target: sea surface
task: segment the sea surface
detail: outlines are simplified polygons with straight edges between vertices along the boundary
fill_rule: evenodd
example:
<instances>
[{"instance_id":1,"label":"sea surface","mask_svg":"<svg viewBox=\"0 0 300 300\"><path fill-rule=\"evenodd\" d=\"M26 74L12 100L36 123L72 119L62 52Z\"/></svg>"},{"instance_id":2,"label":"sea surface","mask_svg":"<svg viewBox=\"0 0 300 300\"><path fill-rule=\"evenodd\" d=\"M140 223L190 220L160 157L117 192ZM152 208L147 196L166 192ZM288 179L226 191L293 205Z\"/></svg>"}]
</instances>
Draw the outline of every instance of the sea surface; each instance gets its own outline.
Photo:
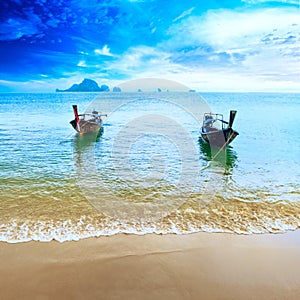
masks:
<instances>
[{"instance_id":1,"label":"sea surface","mask_svg":"<svg viewBox=\"0 0 300 300\"><path fill-rule=\"evenodd\" d=\"M163 234L171 233L182 234L197 232L225 232L239 234L280 233L300 228L300 94L240 93L156 93L31 93L0 93L0 240L9 242L78 240L83 238L121 233L142 234L152 233ZM210 111L223 114L228 121L230 108L238 111L232 127L240 133L226 150L212 149L199 138L203 114ZM80 113L96 110L105 114L103 128L98 135L81 136L75 133L69 122L73 117L72 104L77 104Z\"/></svg>"}]
</instances>

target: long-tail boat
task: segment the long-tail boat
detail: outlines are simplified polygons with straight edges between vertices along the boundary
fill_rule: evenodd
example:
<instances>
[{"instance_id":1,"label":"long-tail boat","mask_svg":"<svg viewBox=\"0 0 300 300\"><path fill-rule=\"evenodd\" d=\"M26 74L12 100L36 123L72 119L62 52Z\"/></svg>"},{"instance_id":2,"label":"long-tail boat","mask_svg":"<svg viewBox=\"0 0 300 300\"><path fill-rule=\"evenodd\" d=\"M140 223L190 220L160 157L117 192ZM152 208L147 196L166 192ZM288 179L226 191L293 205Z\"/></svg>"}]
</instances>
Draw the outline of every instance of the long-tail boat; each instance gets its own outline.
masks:
<instances>
[{"instance_id":1,"label":"long-tail boat","mask_svg":"<svg viewBox=\"0 0 300 300\"><path fill-rule=\"evenodd\" d=\"M107 115L100 114L96 111L95 110L91 113L78 114L78 110L77 105L73 105L73 110L75 118L70 123L75 130L79 133L82 134L90 133L99 131L103 123L102 117Z\"/></svg>"},{"instance_id":2,"label":"long-tail boat","mask_svg":"<svg viewBox=\"0 0 300 300\"><path fill-rule=\"evenodd\" d=\"M224 120L222 114L205 113L203 119L203 124L201 128L201 136L203 140L213 146L222 147L226 146L232 142L236 137L239 133L232 128L232 127L237 111L231 109L229 120L228 122Z\"/></svg>"}]
</instances>

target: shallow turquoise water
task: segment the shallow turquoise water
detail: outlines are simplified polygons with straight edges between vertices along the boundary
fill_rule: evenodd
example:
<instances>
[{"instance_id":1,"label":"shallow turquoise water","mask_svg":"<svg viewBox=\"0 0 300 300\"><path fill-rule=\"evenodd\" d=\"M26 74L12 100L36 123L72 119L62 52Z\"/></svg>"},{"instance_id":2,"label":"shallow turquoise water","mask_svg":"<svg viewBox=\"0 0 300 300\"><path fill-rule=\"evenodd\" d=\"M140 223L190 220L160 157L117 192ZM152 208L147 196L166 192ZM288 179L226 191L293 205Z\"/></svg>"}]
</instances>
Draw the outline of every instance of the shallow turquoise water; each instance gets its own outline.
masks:
<instances>
[{"instance_id":1,"label":"shallow turquoise water","mask_svg":"<svg viewBox=\"0 0 300 300\"><path fill-rule=\"evenodd\" d=\"M244 233L282 232L300 227L300 94L236 93L185 93L158 93L148 94L104 93L98 96L92 93L54 93L49 94L0 94L0 217L0 239L12 242L31 240L66 240L125 232L144 234L149 232L164 233L188 233L198 231L210 231ZM239 111L233 126L240 134L226 152L216 153L198 140L202 114L208 110L221 113L227 120L230 108ZM73 118L71 104L78 104L80 111L97 109L109 115L104 121L102 136L76 136L68 122Z\"/></svg>"}]
</instances>

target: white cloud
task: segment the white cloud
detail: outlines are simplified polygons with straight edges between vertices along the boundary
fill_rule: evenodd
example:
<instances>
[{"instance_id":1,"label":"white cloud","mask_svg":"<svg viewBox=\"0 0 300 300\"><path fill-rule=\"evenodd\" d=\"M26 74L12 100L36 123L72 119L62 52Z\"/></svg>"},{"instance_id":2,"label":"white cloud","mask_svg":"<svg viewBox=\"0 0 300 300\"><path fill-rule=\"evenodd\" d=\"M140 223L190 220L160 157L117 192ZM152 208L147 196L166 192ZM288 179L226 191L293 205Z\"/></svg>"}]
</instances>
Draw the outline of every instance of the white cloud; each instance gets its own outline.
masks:
<instances>
[{"instance_id":1,"label":"white cloud","mask_svg":"<svg viewBox=\"0 0 300 300\"><path fill-rule=\"evenodd\" d=\"M215 10L208 11L205 15L196 17L191 17L177 25L172 26L169 31L170 34L174 35L173 40L177 42L181 41L184 45L207 44L212 46L220 50L224 49L249 47L254 44L258 43L263 36L276 30L280 33L285 33L292 30L293 24L300 24L299 13L298 9L284 9L264 9L252 11ZM296 27L294 31L296 35Z\"/></svg>"},{"instance_id":2,"label":"white cloud","mask_svg":"<svg viewBox=\"0 0 300 300\"><path fill-rule=\"evenodd\" d=\"M114 55L110 52L110 48L106 45L104 45L102 49L96 49L95 48L94 53L98 55L108 56L112 56Z\"/></svg>"},{"instance_id":3,"label":"white cloud","mask_svg":"<svg viewBox=\"0 0 300 300\"><path fill-rule=\"evenodd\" d=\"M256 4L265 3L272 2L270 3L278 2L282 4L283 3L295 5L298 5L299 7L300 3L299 0L242 0L242 2L249 4Z\"/></svg>"},{"instance_id":4,"label":"white cloud","mask_svg":"<svg viewBox=\"0 0 300 300\"><path fill-rule=\"evenodd\" d=\"M79 64L78 62L77 66L82 67L86 67L87 66L85 61L79 61Z\"/></svg>"},{"instance_id":5,"label":"white cloud","mask_svg":"<svg viewBox=\"0 0 300 300\"><path fill-rule=\"evenodd\" d=\"M196 7L193 7L183 12L177 17L172 21L175 22L181 19L182 19L187 16L190 15L195 8Z\"/></svg>"},{"instance_id":6,"label":"white cloud","mask_svg":"<svg viewBox=\"0 0 300 300\"><path fill-rule=\"evenodd\" d=\"M115 61L110 63L108 67L110 69L117 69L123 72L127 72L134 71L141 69L147 69L152 67L155 65L159 64L168 59L168 54L160 51L154 48L146 46L140 46L136 47L132 47Z\"/></svg>"},{"instance_id":7,"label":"white cloud","mask_svg":"<svg viewBox=\"0 0 300 300\"><path fill-rule=\"evenodd\" d=\"M79 54L84 55L89 55L88 52L80 51L78 51Z\"/></svg>"},{"instance_id":8,"label":"white cloud","mask_svg":"<svg viewBox=\"0 0 300 300\"><path fill-rule=\"evenodd\" d=\"M291 8L274 8L245 11L224 10L224 9L208 11L205 15L189 17L178 24L173 25L169 30L170 39L159 46L165 51L174 53L174 59L183 66L189 66L190 74L196 74L200 79L202 72L213 76L205 76L221 87L228 89L247 89L269 90L286 89L299 90L300 68L300 25L299 10ZM235 83L239 82L238 88Z\"/></svg>"}]
</instances>

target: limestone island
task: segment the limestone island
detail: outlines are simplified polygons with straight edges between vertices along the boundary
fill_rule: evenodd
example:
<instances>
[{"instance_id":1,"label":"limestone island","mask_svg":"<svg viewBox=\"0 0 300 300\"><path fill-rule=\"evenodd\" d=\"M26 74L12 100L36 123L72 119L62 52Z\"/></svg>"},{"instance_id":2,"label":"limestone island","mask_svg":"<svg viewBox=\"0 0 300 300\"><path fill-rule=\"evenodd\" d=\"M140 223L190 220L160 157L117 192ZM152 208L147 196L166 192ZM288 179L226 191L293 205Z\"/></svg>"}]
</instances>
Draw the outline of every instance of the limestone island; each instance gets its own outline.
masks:
<instances>
[{"instance_id":1,"label":"limestone island","mask_svg":"<svg viewBox=\"0 0 300 300\"><path fill-rule=\"evenodd\" d=\"M69 88L64 90L56 89L56 92L109 92L110 90L108 86L106 85L101 85L101 87L98 86L97 82L93 81L95 80L88 79L84 79L80 84L74 84Z\"/></svg>"}]
</instances>

